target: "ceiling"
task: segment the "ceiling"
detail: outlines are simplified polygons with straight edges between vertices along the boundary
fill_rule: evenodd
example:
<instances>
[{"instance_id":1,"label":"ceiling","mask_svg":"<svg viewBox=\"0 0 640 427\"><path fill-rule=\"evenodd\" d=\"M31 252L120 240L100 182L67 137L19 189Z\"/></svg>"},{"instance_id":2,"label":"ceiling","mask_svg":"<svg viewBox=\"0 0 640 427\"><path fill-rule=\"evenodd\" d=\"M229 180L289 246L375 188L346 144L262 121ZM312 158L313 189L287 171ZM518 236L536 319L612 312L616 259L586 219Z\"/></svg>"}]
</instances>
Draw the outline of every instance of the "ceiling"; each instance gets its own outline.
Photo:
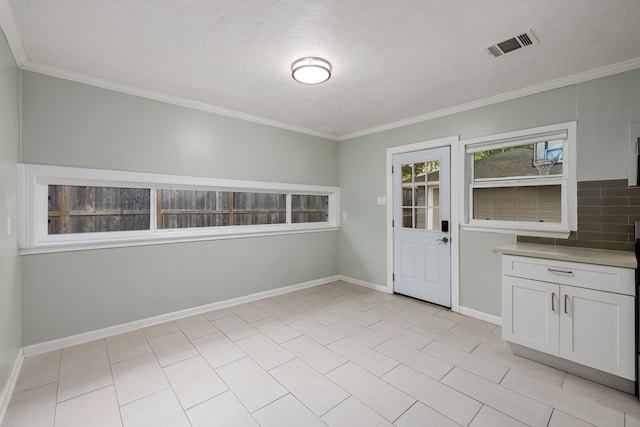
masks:
<instances>
[{"instance_id":1,"label":"ceiling","mask_svg":"<svg viewBox=\"0 0 640 427\"><path fill-rule=\"evenodd\" d=\"M450 112L454 107L479 105L572 82L581 76L598 76L640 67L640 0L393 0L4 0L0 1L4 29L14 54L21 51L23 68L167 100L334 139L344 139ZM303 85L291 79L290 63L303 56L322 56L334 65L331 80L320 85ZM488 55L487 47L532 29L540 43L498 58Z\"/></svg>"}]
</instances>

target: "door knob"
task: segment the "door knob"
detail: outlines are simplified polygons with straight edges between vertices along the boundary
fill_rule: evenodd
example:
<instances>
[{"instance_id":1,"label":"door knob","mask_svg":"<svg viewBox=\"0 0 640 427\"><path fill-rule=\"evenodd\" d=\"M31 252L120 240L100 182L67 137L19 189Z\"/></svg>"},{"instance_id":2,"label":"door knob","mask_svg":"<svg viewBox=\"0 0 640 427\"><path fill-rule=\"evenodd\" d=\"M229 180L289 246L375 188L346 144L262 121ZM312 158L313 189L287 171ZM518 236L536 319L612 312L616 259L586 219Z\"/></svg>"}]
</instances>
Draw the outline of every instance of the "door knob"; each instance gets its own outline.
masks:
<instances>
[{"instance_id":1,"label":"door knob","mask_svg":"<svg viewBox=\"0 0 640 427\"><path fill-rule=\"evenodd\" d=\"M441 242L445 243L448 243L449 239L446 237L441 238L443 239L437 239L435 240Z\"/></svg>"}]
</instances>

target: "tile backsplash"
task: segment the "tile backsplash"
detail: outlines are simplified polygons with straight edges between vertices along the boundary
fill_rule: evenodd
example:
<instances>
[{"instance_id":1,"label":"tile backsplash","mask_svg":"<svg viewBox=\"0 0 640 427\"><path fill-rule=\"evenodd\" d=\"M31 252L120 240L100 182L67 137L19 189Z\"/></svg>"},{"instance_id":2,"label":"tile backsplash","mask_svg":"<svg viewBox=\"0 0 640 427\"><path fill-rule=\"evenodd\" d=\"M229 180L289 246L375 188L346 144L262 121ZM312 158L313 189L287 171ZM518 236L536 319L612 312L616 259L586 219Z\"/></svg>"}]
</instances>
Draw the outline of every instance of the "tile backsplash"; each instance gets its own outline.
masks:
<instances>
[{"instance_id":1,"label":"tile backsplash","mask_svg":"<svg viewBox=\"0 0 640 427\"><path fill-rule=\"evenodd\" d=\"M634 232L634 221L640 221L640 187L628 187L627 179L587 181L577 182L578 220L578 230L570 235L568 239L541 238L524 236L517 236L517 242L538 243L556 245L628 251L633 251L635 239Z\"/></svg>"}]
</instances>

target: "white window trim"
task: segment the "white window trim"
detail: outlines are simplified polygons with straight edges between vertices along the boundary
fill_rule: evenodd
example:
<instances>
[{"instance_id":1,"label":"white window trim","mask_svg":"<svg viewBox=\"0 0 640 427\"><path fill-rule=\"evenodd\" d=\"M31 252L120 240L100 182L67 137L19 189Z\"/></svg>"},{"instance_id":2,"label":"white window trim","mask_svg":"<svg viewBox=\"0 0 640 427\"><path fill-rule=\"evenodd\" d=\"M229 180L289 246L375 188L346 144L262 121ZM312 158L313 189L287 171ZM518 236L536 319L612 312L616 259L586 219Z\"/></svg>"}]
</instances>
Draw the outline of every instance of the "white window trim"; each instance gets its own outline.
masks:
<instances>
[{"instance_id":1,"label":"white window trim","mask_svg":"<svg viewBox=\"0 0 640 427\"><path fill-rule=\"evenodd\" d=\"M460 195L459 206L467 207L460 212L463 220L461 227L465 230L504 233L540 237L565 238L573 231L577 230L577 188L576 169L577 161L576 151L577 121L568 122L475 138L460 141L461 147L459 158L459 167L464 173L465 186ZM472 166L468 153L504 146L515 146L543 139L566 134L566 142L563 148L563 174L545 178L515 178L511 179L473 182L473 175ZM554 184L561 185L562 214L561 223L541 223L517 221L477 220L472 219L473 200L472 195L472 188L484 187L540 185L538 184Z\"/></svg>"},{"instance_id":2,"label":"white window trim","mask_svg":"<svg viewBox=\"0 0 640 427\"><path fill-rule=\"evenodd\" d=\"M339 210L340 191L338 187L221 179L79 168L29 164L20 164L18 168L20 192L19 196L21 224L20 231L20 255L158 244L252 237L271 235L329 231L340 229ZM107 186L145 188L151 189L150 230L132 231L83 233L48 235L48 185ZM168 188L239 191L273 192L287 195L287 220L285 224L250 225L172 229L156 229L156 190ZM320 223L291 223L291 194L328 195L328 221Z\"/></svg>"}]
</instances>

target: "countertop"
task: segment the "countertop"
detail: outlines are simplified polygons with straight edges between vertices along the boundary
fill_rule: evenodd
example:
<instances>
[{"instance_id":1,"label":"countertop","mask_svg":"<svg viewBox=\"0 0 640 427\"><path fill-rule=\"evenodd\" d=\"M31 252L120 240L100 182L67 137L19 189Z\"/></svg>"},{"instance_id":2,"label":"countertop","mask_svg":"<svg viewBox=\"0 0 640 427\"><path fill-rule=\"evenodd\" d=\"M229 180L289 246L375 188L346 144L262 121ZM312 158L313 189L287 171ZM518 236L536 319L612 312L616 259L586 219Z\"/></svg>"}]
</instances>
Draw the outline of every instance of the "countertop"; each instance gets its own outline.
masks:
<instances>
[{"instance_id":1,"label":"countertop","mask_svg":"<svg viewBox=\"0 0 640 427\"><path fill-rule=\"evenodd\" d=\"M571 247L526 243L514 243L503 245L493 248L493 252L504 254L556 260L594 264L628 268L637 268L637 260L634 252L595 249Z\"/></svg>"}]
</instances>

